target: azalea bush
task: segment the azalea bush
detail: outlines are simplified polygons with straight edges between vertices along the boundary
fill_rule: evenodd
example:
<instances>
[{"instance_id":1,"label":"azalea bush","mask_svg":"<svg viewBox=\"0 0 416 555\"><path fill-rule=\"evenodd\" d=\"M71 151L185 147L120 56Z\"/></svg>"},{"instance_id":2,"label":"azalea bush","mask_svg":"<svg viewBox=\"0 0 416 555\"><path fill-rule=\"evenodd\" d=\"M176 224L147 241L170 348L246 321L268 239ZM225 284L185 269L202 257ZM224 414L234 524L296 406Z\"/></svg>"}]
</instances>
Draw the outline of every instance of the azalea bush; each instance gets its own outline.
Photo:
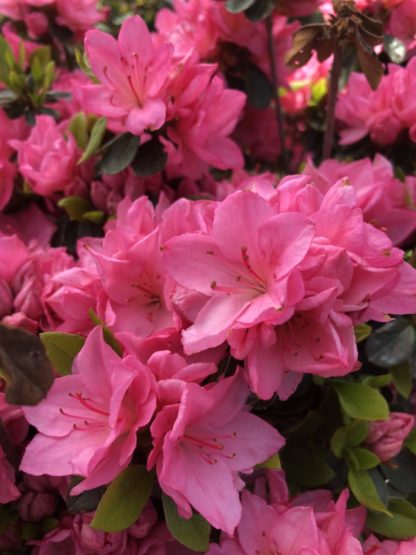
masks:
<instances>
[{"instance_id":1,"label":"azalea bush","mask_svg":"<svg viewBox=\"0 0 416 555\"><path fill-rule=\"evenodd\" d=\"M415 315L416 311L416 0L176 0L172 1L0 0L0 550L2 554L135 555L416 555Z\"/></svg>"}]
</instances>

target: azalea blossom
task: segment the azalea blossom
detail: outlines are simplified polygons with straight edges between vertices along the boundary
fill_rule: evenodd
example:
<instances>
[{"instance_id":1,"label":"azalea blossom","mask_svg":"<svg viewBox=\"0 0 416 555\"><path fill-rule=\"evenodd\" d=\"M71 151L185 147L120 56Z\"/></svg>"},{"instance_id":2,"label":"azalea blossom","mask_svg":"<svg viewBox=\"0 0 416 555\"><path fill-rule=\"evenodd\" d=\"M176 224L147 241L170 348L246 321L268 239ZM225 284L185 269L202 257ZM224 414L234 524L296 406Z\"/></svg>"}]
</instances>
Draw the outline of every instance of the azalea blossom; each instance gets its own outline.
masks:
<instances>
[{"instance_id":1,"label":"azalea blossom","mask_svg":"<svg viewBox=\"0 0 416 555\"><path fill-rule=\"evenodd\" d=\"M46 399L35 407L24 407L26 419L40 431L27 447L21 465L22 470L35 476L45 474L56 476L79 475L86 478L71 491L74 495L110 482L128 465L137 442L136 431L150 421L156 405L153 376L147 368L130 355L121 360L104 341L101 328L97 327L90 333L84 346L75 360L72 375L57 378Z\"/></svg>"}]
</instances>

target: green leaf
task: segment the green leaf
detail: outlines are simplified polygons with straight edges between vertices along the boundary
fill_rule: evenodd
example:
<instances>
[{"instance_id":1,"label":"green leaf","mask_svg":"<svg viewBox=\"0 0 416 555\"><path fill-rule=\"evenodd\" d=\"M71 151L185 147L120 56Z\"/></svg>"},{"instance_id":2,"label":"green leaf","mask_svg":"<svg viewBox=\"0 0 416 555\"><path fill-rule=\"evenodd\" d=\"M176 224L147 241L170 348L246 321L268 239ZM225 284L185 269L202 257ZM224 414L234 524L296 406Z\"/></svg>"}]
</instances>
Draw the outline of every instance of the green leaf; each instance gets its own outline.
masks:
<instances>
[{"instance_id":1,"label":"green leaf","mask_svg":"<svg viewBox=\"0 0 416 555\"><path fill-rule=\"evenodd\" d=\"M63 209L68 215L71 221L82 221L84 213L91 211L91 205L89 201L81 197L75 196L70 196L62 199L57 203L59 207Z\"/></svg>"},{"instance_id":2,"label":"green leaf","mask_svg":"<svg viewBox=\"0 0 416 555\"><path fill-rule=\"evenodd\" d=\"M322 100L327 94L328 90L328 79L325 77L320 79L313 84L311 88L311 99L309 102L309 106L318 106ZM370 328L369 335L371 332L371 327L363 323L362 326L366 326ZM356 326L359 327L361 326Z\"/></svg>"},{"instance_id":3,"label":"green leaf","mask_svg":"<svg viewBox=\"0 0 416 555\"><path fill-rule=\"evenodd\" d=\"M279 470L282 468L280 459L279 454L276 453L276 454L271 457L264 462L258 465L256 465L256 468L265 468L275 470Z\"/></svg>"},{"instance_id":4,"label":"green leaf","mask_svg":"<svg viewBox=\"0 0 416 555\"><path fill-rule=\"evenodd\" d=\"M97 224L102 224L105 218L105 214L101 211L95 210L94 211L90 211L86 212L82 215L82 220L84 221L88 221Z\"/></svg>"},{"instance_id":5,"label":"green leaf","mask_svg":"<svg viewBox=\"0 0 416 555\"><path fill-rule=\"evenodd\" d=\"M410 433L406 439L404 444L407 449L416 455L416 428L414 428Z\"/></svg>"},{"instance_id":6,"label":"green leaf","mask_svg":"<svg viewBox=\"0 0 416 555\"><path fill-rule=\"evenodd\" d=\"M227 10L231 12L232 13L239 13L245 10L250 7L254 4L255 0L227 0L226 5Z\"/></svg>"},{"instance_id":7,"label":"green leaf","mask_svg":"<svg viewBox=\"0 0 416 555\"><path fill-rule=\"evenodd\" d=\"M133 161L132 164L133 171L139 176L144 177L149 177L163 170L166 164L167 158L167 154L162 144L157 137L153 137L151 140L142 145L138 148L136 156Z\"/></svg>"},{"instance_id":8,"label":"green leaf","mask_svg":"<svg viewBox=\"0 0 416 555\"><path fill-rule=\"evenodd\" d=\"M398 498L391 498L388 508L391 515L369 513L367 518L366 525L372 531L385 537L398 540L413 539L416 535L416 507L404 499Z\"/></svg>"},{"instance_id":9,"label":"green leaf","mask_svg":"<svg viewBox=\"0 0 416 555\"><path fill-rule=\"evenodd\" d=\"M202 516L195 514L188 520L181 517L178 513L176 505L172 499L164 494L162 494L162 500L167 527L174 537L182 544L192 550L198 552L206 552L209 547L210 525Z\"/></svg>"},{"instance_id":10,"label":"green leaf","mask_svg":"<svg viewBox=\"0 0 416 555\"><path fill-rule=\"evenodd\" d=\"M355 447L347 450L347 457L352 463L353 468L356 470L367 470L376 467L380 463L380 459L373 453L367 449L360 447Z\"/></svg>"},{"instance_id":11,"label":"green leaf","mask_svg":"<svg viewBox=\"0 0 416 555\"><path fill-rule=\"evenodd\" d=\"M123 353L122 347L111 331L96 314L91 307L88 312L91 320L94 324L102 327L104 339L109 346L121 357Z\"/></svg>"},{"instance_id":12,"label":"green leaf","mask_svg":"<svg viewBox=\"0 0 416 555\"><path fill-rule=\"evenodd\" d=\"M75 358L85 343L85 338L78 335L55 332L45 332L40 334L40 338L45 347L48 357L56 371L62 376L70 374L74 358Z\"/></svg>"},{"instance_id":13,"label":"green leaf","mask_svg":"<svg viewBox=\"0 0 416 555\"><path fill-rule=\"evenodd\" d=\"M380 468L384 476L395 489L407 495L416 492L416 456L409 449L402 449L399 454L385 464L382 464Z\"/></svg>"},{"instance_id":14,"label":"green leaf","mask_svg":"<svg viewBox=\"0 0 416 555\"><path fill-rule=\"evenodd\" d=\"M99 167L103 174L115 174L121 172L131 164L136 155L140 141L139 137L127 132L119 136L106 151L99 165Z\"/></svg>"},{"instance_id":15,"label":"green leaf","mask_svg":"<svg viewBox=\"0 0 416 555\"><path fill-rule=\"evenodd\" d=\"M106 486L101 486L91 490L83 491L80 495L74 496L68 496L66 501L67 505L68 511L73 514L95 511L106 489Z\"/></svg>"},{"instance_id":16,"label":"green leaf","mask_svg":"<svg viewBox=\"0 0 416 555\"><path fill-rule=\"evenodd\" d=\"M412 391L413 381L411 368L409 363L410 362L406 361L399 365L394 367L390 370L392 377L393 383L399 393L406 399L408 399Z\"/></svg>"},{"instance_id":17,"label":"green leaf","mask_svg":"<svg viewBox=\"0 0 416 555\"><path fill-rule=\"evenodd\" d=\"M366 351L369 361L377 366L385 368L389 368L400 364L410 357L413 351L415 343L415 332L412 324L407 318L401 318L388 323L375 330L372 335L368 338L366 345Z\"/></svg>"},{"instance_id":18,"label":"green leaf","mask_svg":"<svg viewBox=\"0 0 416 555\"><path fill-rule=\"evenodd\" d=\"M389 514L389 512L379 496L374 483L369 474L363 470L355 470L350 468L348 474L348 483L350 488L357 499L361 504L370 509L381 513Z\"/></svg>"},{"instance_id":19,"label":"green leaf","mask_svg":"<svg viewBox=\"0 0 416 555\"><path fill-rule=\"evenodd\" d=\"M392 377L390 373L386 374L384 374L376 376L367 376L367 377L363 379L362 383L371 387L374 388L378 389L386 386L391 384L392 378Z\"/></svg>"},{"instance_id":20,"label":"green leaf","mask_svg":"<svg viewBox=\"0 0 416 555\"><path fill-rule=\"evenodd\" d=\"M274 0L255 0L255 3L246 10L246 16L251 20L255 22L266 18L267 16L271 14L274 8Z\"/></svg>"},{"instance_id":21,"label":"green leaf","mask_svg":"<svg viewBox=\"0 0 416 555\"><path fill-rule=\"evenodd\" d=\"M73 116L69 124L68 129L73 135L75 137L78 147L83 150L86 149L88 142L88 118L84 112L79 112Z\"/></svg>"},{"instance_id":22,"label":"green leaf","mask_svg":"<svg viewBox=\"0 0 416 555\"><path fill-rule=\"evenodd\" d=\"M105 117L100 117L95 123L91 131L91 134L86 148L83 154L79 160L78 165L86 161L96 154L100 147L106 130L107 120Z\"/></svg>"},{"instance_id":23,"label":"green leaf","mask_svg":"<svg viewBox=\"0 0 416 555\"><path fill-rule=\"evenodd\" d=\"M389 415L389 409L386 401L379 391L372 388L366 385L357 383L344 383L336 382L334 385L335 390L338 395L341 407L345 412L350 417L362 420L378 420L387 419Z\"/></svg>"},{"instance_id":24,"label":"green leaf","mask_svg":"<svg viewBox=\"0 0 416 555\"><path fill-rule=\"evenodd\" d=\"M370 325L366 324L361 324L354 327L354 331L357 344L363 341L371 335L372 331L372 329Z\"/></svg>"},{"instance_id":25,"label":"green leaf","mask_svg":"<svg viewBox=\"0 0 416 555\"><path fill-rule=\"evenodd\" d=\"M152 492L154 480L154 473L148 473L143 465L134 465L127 468L123 471L117 477L108 487L98 505L94 518L91 523L92 528L108 532L119 532L131 526L137 520L148 501Z\"/></svg>"},{"instance_id":26,"label":"green leaf","mask_svg":"<svg viewBox=\"0 0 416 555\"><path fill-rule=\"evenodd\" d=\"M368 434L368 428L369 426L367 422L362 420L356 420L344 427L338 428L332 436L330 445L332 450L337 457L342 458L345 448L350 447L355 447L361 444L366 438Z\"/></svg>"},{"instance_id":27,"label":"green leaf","mask_svg":"<svg viewBox=\"0 0 416 555\"><path fill-rule=\"evenodd\" d=\"M246 69L245 79L246 83L246 92L249 104L257 109L265 109L269 106L273 96L273 88L266 75L258 68L255 65L249 64Z\"/></svg>"}]
</instances>

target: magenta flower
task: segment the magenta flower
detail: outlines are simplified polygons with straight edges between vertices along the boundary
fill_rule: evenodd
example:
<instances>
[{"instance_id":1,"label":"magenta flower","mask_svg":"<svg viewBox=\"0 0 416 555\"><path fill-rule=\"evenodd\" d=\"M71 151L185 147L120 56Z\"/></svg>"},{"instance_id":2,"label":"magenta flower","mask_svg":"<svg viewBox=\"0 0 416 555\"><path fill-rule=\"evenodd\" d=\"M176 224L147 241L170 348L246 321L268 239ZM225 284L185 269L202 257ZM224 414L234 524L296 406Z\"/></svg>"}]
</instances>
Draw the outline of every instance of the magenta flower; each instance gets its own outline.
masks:
<instances>
[{"instance_id":1,"label":"magenta flower","mask_svg":"<svg viewBox=\"0 0 416 555\"><path fill-rule=\"evenodd\" d=\"M56 379L46 399L35 407L25 407L24 412L29 422L41 432L33 439L26 449L21 465L23 471L33 475L47 474L54 476L80 475L87 478L71 491L76 494L109 482L128 465L137 442L136 431L149 422L156 406L154 378L149 370L132 356L120 359L110 347L103 341L101 328L95 328L89 335L83 348L75 360L72 375Z\"/></svg>"},{"instance_id":2,"label":"magenta flower","mask_svg":"<svg viewBox=\"0 0 416 555\"><path fill-rule=\"evenodd\" d=\"M85 40L85 47L91 67L100 81L100 85L88 85L83 88L84 100L84 107L93 113L120 120L125 129L136 135L140 135L146 130L157 130L165 123L166 117L165 91L167 79L171 68L171 59L172 49L170 45L164 44L157 48L153 46L151 36L144 22L139 16L129 18L123 23L117 42L110 34L97 30L88 30Z\"/></svg>"},{"instance_id":3,"label":"magenta flower","mask_svg":"<svg viewBox=\"0 0 416 555\"><path fill-rule=\"evenodd\" d=\"M154 444L154 448L149 457L148 467L156 466L159 483L163 491L174 499L181 513L188 518L192 515L191 505L205 517L213 526L232 534L241 517L241 507L238 492L244 485L237 473L250 473L255 465L264 461L277 452L284 444L284 440L277 431L263 420L246 412L245 403L249 390L238 372L234 377L225 379L208 390L196 384L185 384L179 404L165 406L156 417L151 427Z\"/></svg>"},{"instance_id":4,"label":"magenta flower","mask_svg":"<svg viewBox=\"0 0 416 555\"><path fill-rule=\"evenodd\" d=\"M366 441L368 448L378 456L382 462L388 461L399 454L407 437L414 427L415 423L414 416L407 413L391 412L388 420L371 422L369 432Z\"/></svg>"}]
</instances>

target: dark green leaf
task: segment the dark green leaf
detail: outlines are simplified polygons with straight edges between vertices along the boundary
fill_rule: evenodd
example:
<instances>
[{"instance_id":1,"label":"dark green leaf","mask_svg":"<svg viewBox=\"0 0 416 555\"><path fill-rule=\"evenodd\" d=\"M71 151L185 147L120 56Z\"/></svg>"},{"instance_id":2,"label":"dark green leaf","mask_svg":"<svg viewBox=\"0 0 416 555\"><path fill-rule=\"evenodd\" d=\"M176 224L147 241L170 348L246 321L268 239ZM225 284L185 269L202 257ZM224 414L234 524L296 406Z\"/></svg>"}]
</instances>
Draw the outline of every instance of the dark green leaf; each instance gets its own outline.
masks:
<instances>
[{"instance_id":1,"label":"dark green leaf","mask_svg":"<svg viewBox=\"0 0 416 555\"><path fill-rule=\"evenodd\" d=\"M149 141L139 147L135 159L133 160L132 167L136 175L143 177L149 177L163 170L166 164L167 158L167 154L163 146L156 136Z\"/></svg>"},{"instance_id":2,"label":"dark green leaf","mask_svg":"<svg viewBox=\"0 0 416 555\"><path fill-rule=\"evenodd\" d=\"M70 374L73 362L74 359L82 348L86 339L78 335L55 332L46 332L40 334L40 338L46 349L47 354L53 366L61 376Z\"/></svg>"},{"instance_id":3,"label":"dark green leaf","mask_svg":"<svg viewBox=\"0 0 416 555\"><path fill-rule=\"evenodd\" d=\"M206 552L209 547L210 525L202 516L195 514L188 520L181 517L178 513L175 502L163 493L162 497L164 512L167 526L172 535L182 544L194 551L199 552Z\"/></svg>"},{"instance_id":4,"label":"dark green leaf","mask_svg":"<svg viewBox=\"0 0 416 555\"><path fill-rule=\"evenodd\" d=\"M256 0L254 4L246 10L246 16L251 20L255 22L259 21L264 19L271 14L274 8L274 0Z\"/></svg>"},{"instance_id":5,"label":"dark green leaf","mask_svg":"<svg viewBox=\"0 0 416 555\"><path fill-rule=\"evenodd\" d=\"M245 10L254 4L255 0L227 0L226 5L227 10L231 12L232 13L237 13L241 12Z\"/></svg>"},{"instance_id":6,"label":"dark green leaf","mask_svg":"<svg viewBox=\"0 0 416 555\"><path fill-rule=\"evenodd\" d=\"M68 511L73 514L95 511L106 489L106 486L101 486L91 490L85 491L79 495L75 496L68 496L67 503Z\"/></svg>"},{"instance_id":7,"label":"dark green leaf","mask_svg":"<svg viewBox=\"0 0 416 555\"><path fill-rule=\"evenodd\" d=\"M404 444L412 453L416 455L416 428L410 432L410 433L406 439Z\"/></svg>"},{"instance_id":8,"label":"dark green leaf","mask_svg":"<svg viewBox=\"0 0 416 555\"><path fill-rule=\"evenodd\" d=\"M127 468L110 484L99 502L93 521L91 523L92 528L109 532L119 532L131 526L137 520L149 499L153 488L154 478L153 474L147 472L144 466L140 465L134 465Z\"/></svg>"},{"instance_id":9,"label":"dark green leaf","mask_svg":"<svg viewBox=\"0 0 416 555\"><path fill-rule=\"evenodd\" d=\"M88 119L85 113L79 112L73 116L69 124L68 129L73 135L75 137L78 147L83 150L87 147L88 141Z\"/></svg>"},{"instance_id":10,"label":"dark green leaf","mask_svg":"<svg viewBox=\"0 0 416 555\"><path fill-rule=\"evenodd\" d=\"M86 161L92 157L98 151L101 146L102 141L106 131L107 119L104 117L100 117L95 123L92 129L88 144L82 156L78 162L80 164Z\"/></svg>"},{"instance_id":11,"label":"dark green leaf","mask_svg":"<svg viewBox=\"0 0 416 555\"><path fill-rule=\"evenodd\" d=\"M366 438L368 434L368 422L360 420L355 420L347 426L339 428L336 430L331 439L331 449L337 457L342 457L345 447L355 447L361 444Z\"/></svg>"},{"instance_id":12,"label":"dark green leaf","mask_svg":"<svg viewBox=\"0 0 416 555\"><path fill-rule=\"evenodd\" d=\"M140 141L139 137L127 132L119 136L106 151L99 165L100 169L103 174L115 174L121 172L131 164L136 155Z\"/></svg>"},{"instance_id":13,"label":"dark green leaf","mask_svg":"<svg viewBox=\"0 0 416 555\"><path fill-rule=\"evenodd\" d=\"M316 451L311 445L295 442L286 444L280 455L282 462L283 468L287 474L288 480L302 486L314 488L324 485L334 478L335 474L330 465ZM308 461L307 465L304 461Z\"/></svg>"},{"instance_id":14,"label":"dark green leaf","mask_svg":"<svg viewBox=\"0 0 416 555\"><path fill-rule=\"evenodd\" d=\"M390 502L388 508L392 516L381 514L377 514L369 512L367 519L366 526L374 532L388 538L400 540L411 539L416 538L416 507L404 499L394 498Z\"/></svg>"},{"instance_id":15,"label":"dark green leaf","mask_svg":"<svg viewBox=\"0 0 416 555\"><path fill-rule=\"evenodd\" d=\"M405 361L412 354L415 343L415 334L413 326L408 319L402 318L388 323L376 330L368 339L366 345L366 352L369 360L374 364L381 367L388 368L398 365Z\"/></svg>"},{"instance_id":16,"label":"dark green leaf","mask_svg":"<svg viewBox=\"0 0 416 555\"><path fill-rule=\"evenodd\" d=\"M350 468L348 475L348 483L350 488L357 499L360 503L371 510L384 513L389 514L388 510L380 498L374 483L367 471L361 470L356 471Z\"/></svg>"},{"instance_id":17,"label":"dark green leaf","mask_svg":"<svg viewBox=\"0 0 416 555\"><path fill-rule=\"evenodd\" d=\"M342 383L336 382L334 385L335 391L337 392L341 406L347 415L353 418L364 420L379 420L388 418L389 412L388 404L380 392L366 385L357 383Z\"/></svg>"},{"instance_id":18,"label":"dark green leaf","mask_svg":"<svg viewBox=\"0 0 416 555\"><path fill-rule=\"evenodd\" d=\"M407 449L402 449L401 452L387 463L383 464L380 468L386 479L388 479L390 484L402 493L408 494L416 492L416 456Z\"/></svg>"},{"instance_id":19,"label":"dark green leaf","mask_svg":"<svg viewBox=\"0 0 416 555\"><path fill-rule=\"evenodd\" d=\"M265 109L269 106L273 96L273 89L271 84L265 74L255 66L251 64L249 64L246 69L246 93L248 97L248 101L250 105L258 109Z\"/></svg>"}]
</instances>

